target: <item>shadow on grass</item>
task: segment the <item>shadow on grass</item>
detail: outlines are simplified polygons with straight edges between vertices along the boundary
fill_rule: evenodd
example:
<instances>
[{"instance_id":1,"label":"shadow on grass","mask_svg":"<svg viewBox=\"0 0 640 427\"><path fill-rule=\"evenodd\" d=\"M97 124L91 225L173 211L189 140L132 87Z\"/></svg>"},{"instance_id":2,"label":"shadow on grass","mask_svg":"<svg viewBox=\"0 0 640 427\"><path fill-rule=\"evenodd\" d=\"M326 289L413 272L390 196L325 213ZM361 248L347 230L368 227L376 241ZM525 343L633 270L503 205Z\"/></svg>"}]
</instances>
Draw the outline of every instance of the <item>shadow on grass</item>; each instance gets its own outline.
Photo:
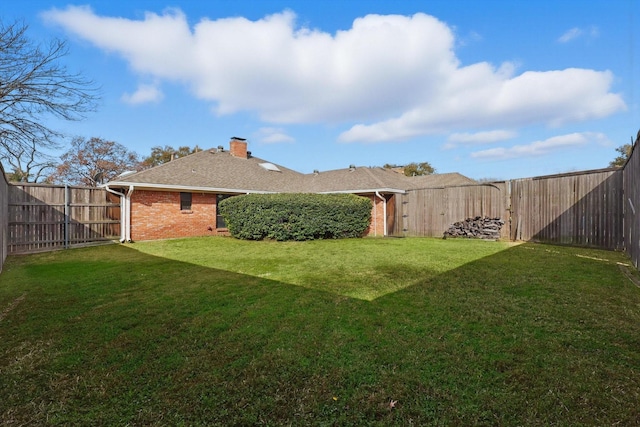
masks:
<instances>
[{"instance_id":1,"label":"shadow on grass","mask_svg":"<svg viewBox=\"0 0 640 427\"><path fill-rule=\"evenodd\" d=\"M85 249L9 259L0 288L0 309L26 293L26 297L3 318L0 331L0 411L2 424L223 424L227 425L282 424L384 425L431 424L443 425L632 424L640 415L636 406L639 387L640 292L619 271L616 264L626 259L619 253L525 244L488 256L439 274L430 273L410 286L371 301L144 254L124 246Z\"/></svg>"}]
</instances>

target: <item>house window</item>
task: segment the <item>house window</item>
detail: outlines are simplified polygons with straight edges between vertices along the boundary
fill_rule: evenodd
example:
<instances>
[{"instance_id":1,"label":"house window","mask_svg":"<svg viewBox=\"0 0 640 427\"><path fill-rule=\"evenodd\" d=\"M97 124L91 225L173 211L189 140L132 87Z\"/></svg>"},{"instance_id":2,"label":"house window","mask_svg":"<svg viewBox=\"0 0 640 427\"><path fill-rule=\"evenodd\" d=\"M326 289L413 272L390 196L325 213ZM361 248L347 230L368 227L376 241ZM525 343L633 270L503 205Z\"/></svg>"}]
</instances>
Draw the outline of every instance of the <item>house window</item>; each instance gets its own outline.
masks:
<instances>
[{"instance_id":1,"label":"house window","mask_svg":"<svg viewBox=\"0 0 640 427\"><path fill-rule=\"evenodd\" d=\"M181 211L190 211L192 206L192 193L182 192L180 194L180 207Z\"/></svg>"},{"instance_id":2,"label":"house window","mask_svg":"<svg viewBox=\"0 0 640 427\"><path fill-rule=\"evenodd\" d=\"M226 223L224 219L221 215L217 214L216 217L216 228L225 228L227 227ZM225 199L229 197L232 197L234 195L224 194L217 194L216 197L216 208L220 202Z\"/></svg>"}]
</instances>

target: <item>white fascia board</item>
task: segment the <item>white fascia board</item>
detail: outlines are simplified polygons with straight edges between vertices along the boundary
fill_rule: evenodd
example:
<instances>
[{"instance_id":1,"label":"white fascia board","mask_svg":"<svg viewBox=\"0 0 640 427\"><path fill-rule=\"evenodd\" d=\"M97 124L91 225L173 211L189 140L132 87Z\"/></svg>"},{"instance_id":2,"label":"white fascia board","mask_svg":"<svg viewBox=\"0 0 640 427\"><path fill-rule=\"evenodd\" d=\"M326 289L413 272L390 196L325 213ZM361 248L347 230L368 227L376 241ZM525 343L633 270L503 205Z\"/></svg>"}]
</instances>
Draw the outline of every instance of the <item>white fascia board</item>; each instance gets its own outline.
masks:
<instances>
[{"instance_id":1,"label":"white fascia board","mask_svg":"<svg viewBox=\"0 0 640 427\"><path fill-rule=\"evenodd\" d=\"M382 188L378 189L358 189L350 190L330 191L326 191L316 193L318 194L343 194L343 193L347 194L376 193L376 192L383 193L389 193L406 194L405 190L396 189L388 188Z\"/></svg>"},{"instance_id":2,"label":"white fascia board","mask_svg":"<svg viewBox=\"0 0 640 427\"><path fill-rule=\"evenodd\" d=\"M101 185L101 187L128 187L132 186L138 190L151 189L157 190L172 191L206 192L215 193L227 193L248 194L252 193L263 194L270 194L281 193L277 191L252 190L242 189L199 187L164 184L158 184L114 181ZM328 191L317 192L317 194L350 194L373 193L379 192L382 193L389 193L406 194L405 190L389 188L380 188L376 189L356 189L350 190Z\"/></svg>"},{"instance_id":3,"label":"white fascia board","mask_svg":"<svg viewBox=\"0 0 640 427\"><path fill-rule=\"evenodd\" d=\"M128 187L132 186L138 190L153 189L151 190L166 191L205 192L214 193L237 193L241 194L260 193L266 194L277 193L272 191L251 190L243 189L217 188L207 187L200 187L176 185L162 184L139 183L133 182L122 182L114 181L101 185L104 187Z\"/></svg>"}]
</instances>

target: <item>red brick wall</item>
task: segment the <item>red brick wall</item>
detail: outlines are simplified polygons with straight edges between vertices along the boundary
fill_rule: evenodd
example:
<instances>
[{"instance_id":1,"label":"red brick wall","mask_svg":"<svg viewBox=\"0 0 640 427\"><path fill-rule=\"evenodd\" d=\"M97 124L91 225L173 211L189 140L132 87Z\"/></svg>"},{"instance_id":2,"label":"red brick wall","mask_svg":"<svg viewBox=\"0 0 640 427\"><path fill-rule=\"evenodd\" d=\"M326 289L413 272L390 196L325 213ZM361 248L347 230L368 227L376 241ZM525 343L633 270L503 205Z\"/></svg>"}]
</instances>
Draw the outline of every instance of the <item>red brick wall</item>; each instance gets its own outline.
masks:
<instances>
[{"instance_id":1,"label":"red brick wall","mask_svg":"<svg viewBox=\"0 0 640 427\"><path fill-rule=\"evenodd\" d=\"M373 204L371 215L371 221L368 229L365 234L369 236L384 236L384 203L379 197L375 196L367 196L372 200Z\"/></svg>"},{"instance_id":2,"label":"red brick wall","mask_svg":"<svg viewBox=\"0 0 640 427\"><path fill-rule=\"evenodd\" d=\"M216 234L216 194L210 194L192 193L192 205L190 211L180 211L180 192L168 192L135 190L131 197L131 240L136 241L172 238L202 236Z\"/></svg>"}]
</instances>

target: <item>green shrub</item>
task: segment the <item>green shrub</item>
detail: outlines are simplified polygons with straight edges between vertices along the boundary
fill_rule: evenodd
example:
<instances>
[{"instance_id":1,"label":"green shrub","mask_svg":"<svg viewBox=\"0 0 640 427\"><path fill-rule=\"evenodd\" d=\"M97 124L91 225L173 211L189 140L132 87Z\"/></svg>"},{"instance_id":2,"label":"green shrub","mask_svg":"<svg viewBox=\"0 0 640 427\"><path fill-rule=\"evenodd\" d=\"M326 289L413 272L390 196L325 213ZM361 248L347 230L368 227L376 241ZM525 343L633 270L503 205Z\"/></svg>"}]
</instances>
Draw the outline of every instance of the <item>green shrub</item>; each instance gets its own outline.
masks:
<instances>
[{"instance_id":1,"label":"green shrub","mask_svg":"<svg viewBox=\"0 0 640 427\"><path fill-rule=\"evenodd\" d=\"M229 198L220 202L218 210L225 220L230 234L236 238L251 240L273 239L281 241L290 240L305 240L361 237L369 225L372 205L370 199L350 194L248 194Z\"/></svg>"}]
</instances>

